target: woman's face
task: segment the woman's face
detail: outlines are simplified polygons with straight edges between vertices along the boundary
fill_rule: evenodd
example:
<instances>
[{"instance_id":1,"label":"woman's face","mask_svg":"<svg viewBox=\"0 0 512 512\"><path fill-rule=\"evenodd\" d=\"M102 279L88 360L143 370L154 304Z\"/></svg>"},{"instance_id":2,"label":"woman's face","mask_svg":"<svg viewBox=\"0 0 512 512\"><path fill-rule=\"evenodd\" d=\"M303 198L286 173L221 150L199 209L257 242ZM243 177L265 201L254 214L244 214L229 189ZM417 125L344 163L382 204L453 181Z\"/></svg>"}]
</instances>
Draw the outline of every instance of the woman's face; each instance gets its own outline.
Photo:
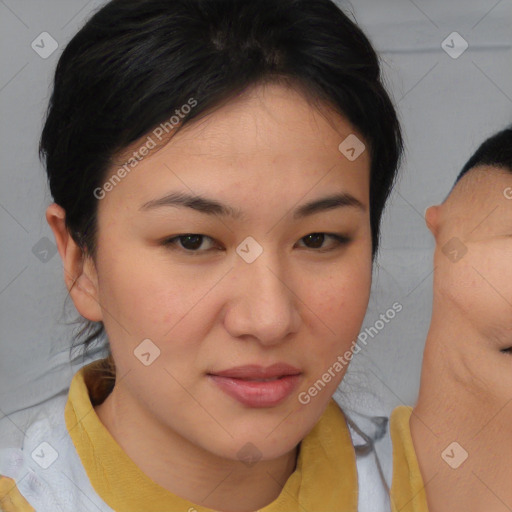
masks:
<instances>
[{"instance_id":1,"label":"woman's face","mask_svg":"<svg viewBox=\"0 0 512 512\"><path fill-rule=\"evenodd\" d=\"M344 354L358 335L368 303L371 280L371 237L369 211L369 151L349 160L337 147L355 131L348 122L331 111L327 119L296 91L278 84L255 88L201 120L188 124L161 149L146 156L98 202L97 297L118 372L114 394L144 411L145 417L208 452L234 460L250 449L264 459L273 459L293 449L317 422L346 371ZM178 196L201 196L202 200L171 201ZM278 377L287 373L289 377L263 382L261 378ZM284 365L266 373L258 372L277 364Z\"/></svg>"}]
</instances>

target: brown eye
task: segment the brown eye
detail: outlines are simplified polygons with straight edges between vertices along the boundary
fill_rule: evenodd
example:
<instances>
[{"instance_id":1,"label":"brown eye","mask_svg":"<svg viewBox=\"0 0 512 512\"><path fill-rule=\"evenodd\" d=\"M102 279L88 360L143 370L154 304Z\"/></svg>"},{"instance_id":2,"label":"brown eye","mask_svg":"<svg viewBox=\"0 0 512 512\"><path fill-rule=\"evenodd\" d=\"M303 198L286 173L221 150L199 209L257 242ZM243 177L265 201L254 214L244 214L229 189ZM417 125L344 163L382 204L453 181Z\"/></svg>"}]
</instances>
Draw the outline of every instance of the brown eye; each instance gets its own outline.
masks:
<instances>
[{"instance_id":1,"label":"brown eye","mask_svg":"<svg viewBox=\"0 0 512 512\"><path fill-rule=\"evenodd\" d=\"M183 234L167 239L163 242L163 245L172 249L176 249L191 253L202 254L212 249L213 243L213 239L205 235L197 234ZM205 241L210 241L210 247L208 247L200 249Z\"/></svg>"},{"instance_id":2,"label":"brown eye","mask_svg":"<svg viewBox=\"0 0 512 512\"><path fill-rule=\"evenodd\" d=\"M307 245L311 248L318 248L322 246L324 241L325 237L323 233L312 233L303 238L306 244Z\"/></svg>"},{"instance_id":3,"label":"brown eye","mask_svg":"<svg viewBox=\"0 0 512 512\"><path fill-rule=\"evenodd\" d=\"M337 248L350 242L350 240L347 236L332 234L324 233L318 232L320 233L311 233L302 238L301 241L303 241L307 248L312 249L322 249L325 251L333 250ZM334 242L330 246L324 247L324 242L330 239Z\"/></svg>"},{"instance_id":4,"label":"brown eye","mask_svg":"<svg viewBox=\"0 0 512 512\"><path fill-rule=\"evenodd\" d=\"M179 240L181 243L182 247L183 247L188 250L197 250L202 245L203 239L202 235L197 235L193 234L191 235L187 235L181 236L180 235Z\"/></svg>"}]
</instances>

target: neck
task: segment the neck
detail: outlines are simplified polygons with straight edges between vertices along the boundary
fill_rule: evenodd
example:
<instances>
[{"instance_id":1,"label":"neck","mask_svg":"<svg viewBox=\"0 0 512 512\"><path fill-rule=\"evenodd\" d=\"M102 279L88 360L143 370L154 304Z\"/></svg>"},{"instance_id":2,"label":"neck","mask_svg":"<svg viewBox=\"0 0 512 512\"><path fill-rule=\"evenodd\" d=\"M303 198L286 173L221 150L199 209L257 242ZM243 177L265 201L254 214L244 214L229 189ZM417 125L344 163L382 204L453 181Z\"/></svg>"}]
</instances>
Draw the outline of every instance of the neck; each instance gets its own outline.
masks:
<instances>
[{"instance_id":1,"label":"neck","mask_svg":"<svg viewBox=\"0 0 512 512\"><path fill-rule=\"evenodd\" d=\"M456 312L444 307L433 311L432 323L427 337L423 363L419 398L410 421L411 432L426 490L430 512L453 511L475 511L510 512L512 506L512 390L505 396L498 397L494 388L478 372L479 360L485 368L485 360L481 357L489 345L471 326L467 319L458 319ZM458 468L454 469L465 456L466 451L468 457Z\"/></svg>"},{"instance_id":2,"label":"neck","mask_svg":"<svg viewBox=\"0 0 512 512\"><path fill-rule=\"evenodd\" d=\"M252 467L241 462L218 457L194 445L175 432L149 420L144 409L121 393L115 386L113 391L102 404L94 408L101 421L116 441L141 470L159 485L176 495L202 506L225 512L250 512L266 506L277 498L288 478L295 470L298 448L274 460L265 461L261 460ZM145 432L145 436L140 436L140 432Z\"/></svg>"}]
</instances>

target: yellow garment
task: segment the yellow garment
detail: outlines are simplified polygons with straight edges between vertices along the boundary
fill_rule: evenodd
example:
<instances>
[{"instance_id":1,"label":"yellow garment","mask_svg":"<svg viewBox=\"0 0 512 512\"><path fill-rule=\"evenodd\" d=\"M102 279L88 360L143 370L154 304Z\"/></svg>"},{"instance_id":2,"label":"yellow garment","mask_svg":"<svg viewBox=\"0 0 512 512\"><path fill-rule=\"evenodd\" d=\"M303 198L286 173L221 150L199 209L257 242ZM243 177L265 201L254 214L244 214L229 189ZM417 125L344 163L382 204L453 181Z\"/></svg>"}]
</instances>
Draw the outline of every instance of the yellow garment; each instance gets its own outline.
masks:
<instances>
[{"instance_id":1,"label":"yellow garment","mask_svg":"<svg viewBox=\"0 0 512 512\"><path fill-rule=\"evenodd\" d=\"M90 372L98 364L100 359L80 369L72 379L65 411L65 417L67 428L92 485L101 498L113 509L120 512L188 511L207 512L212 510L195 504L172 493L159 485L141 471L122 449L99 419L94 410L86 382L90 382L88 374L84 380L84 372ZM316 425L301 443L295 471L290 476L278 497L270 504L258 512L356 512L358 499L356 462L354 450L344 415L333 399ZM94 397L94 403L99 403L98 397Z\"/></svg>"},{"instance_id":2,"label":"yellow garment","mask_svg":"<svg viewBox=\"0 0 512 512\"><path fill-rule=\"evenodd\" d=\"M35 510L24 498L19 491L13 479L0 475L0 512L35 512Z\"/></svg>"},{"instance_id":3,"label":"yellow garment","mask_svg":"<svg viewBox=\"0 0 512 512\"><path fill-rule=\"evenodd\" d=\"M409 423L413 408L406 406L400 406L393 410L390 420L390 432L393 445L393 476L391 490L391 506L392 512L428 512L427 500L423 481L413 445Z\"/></svg>"}]
</instances>

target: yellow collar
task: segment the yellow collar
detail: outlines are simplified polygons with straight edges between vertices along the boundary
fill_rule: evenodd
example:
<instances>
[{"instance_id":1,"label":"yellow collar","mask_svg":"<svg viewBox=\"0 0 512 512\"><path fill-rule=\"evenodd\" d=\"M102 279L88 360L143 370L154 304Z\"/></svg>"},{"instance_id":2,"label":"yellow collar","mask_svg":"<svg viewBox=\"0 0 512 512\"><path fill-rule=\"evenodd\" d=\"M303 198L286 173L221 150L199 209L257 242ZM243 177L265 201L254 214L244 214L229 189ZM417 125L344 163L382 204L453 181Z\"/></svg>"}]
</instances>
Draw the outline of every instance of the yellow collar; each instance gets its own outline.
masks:
<instances>
[{"instance_id":1,"label":"yellow collar","mask_svg":"<svg viewBox=\"0 0 512 512\"><path fill-rule=\"evenodd\" d=\"M197 512L212 512L212 510L195 504L172 493L159 485L146 475L122 449L99 419L94 410L84 374L98 368L102 360L96 360L77 371L72 380L65 409L65 419L68 431L92 485L98 494L112 509L124 512L133 511L142 512L160 510L188 510L193 507ZM335 401L331 399L325 411L318 422L301 443L295 471L291 474L278 497L258 512L301 512L305 511L356 512L358 500L356 459L345 417Z\"/></svg>"},{"instance_id":2,"label":"yellow collar","mask_svg":"<svg viewBox=\"0 0 512 512\"><path fill-rule=\"evenodd\" d=\"M400 406L393 410L390 420L390 432L393 445L393 478L391 490L391 504L392 512L428 512L428 508L424 484L415 452L409 425L409 420L412 413L412 407L406 406Z\"/></svg>"}]
</instances>

